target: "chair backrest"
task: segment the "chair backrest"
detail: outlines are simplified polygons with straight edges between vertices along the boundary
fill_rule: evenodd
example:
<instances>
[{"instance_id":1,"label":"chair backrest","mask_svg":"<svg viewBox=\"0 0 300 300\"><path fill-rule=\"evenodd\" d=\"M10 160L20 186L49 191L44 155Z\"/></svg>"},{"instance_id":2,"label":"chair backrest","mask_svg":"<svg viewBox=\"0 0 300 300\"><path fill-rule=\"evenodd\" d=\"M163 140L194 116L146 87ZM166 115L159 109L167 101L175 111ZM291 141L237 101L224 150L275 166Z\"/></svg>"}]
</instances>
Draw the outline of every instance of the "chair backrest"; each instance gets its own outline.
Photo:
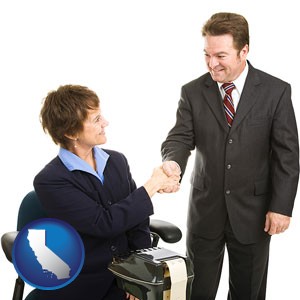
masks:
<instances>
[{"instance_id":1,"label":"chair backrest","mask_svg":"<svg viewBox=\"0 0 300 300\"><path fill-rule=\"evenodd\" d=\"M19 231L28 223L38 219L48 217L43 209L35 191L30 191L23 199L18 212L17 226L17 230Z\"/></svg>"}]
</instances>

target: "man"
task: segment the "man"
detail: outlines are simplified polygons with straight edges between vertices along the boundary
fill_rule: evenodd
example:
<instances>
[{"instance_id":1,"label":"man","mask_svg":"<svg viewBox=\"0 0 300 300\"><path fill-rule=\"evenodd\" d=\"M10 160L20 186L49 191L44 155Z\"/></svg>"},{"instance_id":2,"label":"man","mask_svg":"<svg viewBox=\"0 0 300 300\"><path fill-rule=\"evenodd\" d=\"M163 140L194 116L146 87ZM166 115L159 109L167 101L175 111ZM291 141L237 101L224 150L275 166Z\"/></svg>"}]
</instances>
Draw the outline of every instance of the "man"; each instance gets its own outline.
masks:
<instances>
[{"instance_id":1,"label":"man","mask_svg":"<svg viewBox=\"0 0 300 300\"><path fill-rule=\"evenodd\" d=\"M297 126L291 100L291 88L288 83L254 68L247 59L249 48L249 33L247 20L243 16L232 13L216 13L203 25L202 34L204 41L204 54L209 72L183 86L178 108L176 123L161 146L165 172L169 175L176 173L183 175L191 150L196 150L195 162L191 180L191 187L188 215L187 246L187 254L193 260L195 276L191 300L208 300L215 299L221 274L225 245L228 251L229 263L229 287L228 300L265 300L270 239L271 235L283 232L288 228L298 184L299 168L299 152Z\"/></svg>"}]
</instances>

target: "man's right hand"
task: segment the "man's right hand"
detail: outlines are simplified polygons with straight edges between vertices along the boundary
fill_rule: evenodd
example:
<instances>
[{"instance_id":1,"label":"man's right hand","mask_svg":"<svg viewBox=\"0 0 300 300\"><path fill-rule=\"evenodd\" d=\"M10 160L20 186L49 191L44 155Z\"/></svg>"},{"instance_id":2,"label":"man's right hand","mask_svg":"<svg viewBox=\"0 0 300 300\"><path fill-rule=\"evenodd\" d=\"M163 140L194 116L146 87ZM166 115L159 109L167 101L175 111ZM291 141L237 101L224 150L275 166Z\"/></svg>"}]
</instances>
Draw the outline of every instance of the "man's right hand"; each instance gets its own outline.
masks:
<instances>
[{"instance_id":1,"label":"man's right hand","mask_svg":"<svg viewBox=\"0 0 300 300\"><path fill-rule=\"evenodd\" d=\"M162 163L162 168L165 174L170 177L175 176L177 177L178 175L180 178L181 171L180 167L177 162L173 161L166 161ZM171 193L176 192L179 190L180 186L179 182L177 185L171 186L166 188L162 190L160 190L160 193Z\"/></svg>"}]
</instances>

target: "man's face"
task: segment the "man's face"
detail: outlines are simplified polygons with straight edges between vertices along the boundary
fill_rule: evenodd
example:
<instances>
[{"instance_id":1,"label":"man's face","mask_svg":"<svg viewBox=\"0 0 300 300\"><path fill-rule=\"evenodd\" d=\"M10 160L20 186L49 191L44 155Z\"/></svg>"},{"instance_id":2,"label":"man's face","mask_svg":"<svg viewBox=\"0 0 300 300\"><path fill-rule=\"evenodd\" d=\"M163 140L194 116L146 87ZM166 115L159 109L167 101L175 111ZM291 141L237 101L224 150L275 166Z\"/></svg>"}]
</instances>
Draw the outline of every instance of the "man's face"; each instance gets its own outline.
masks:
<instances>
[{"instance_id":1,"label":"man's face","mask_svg":"<svg viewBox=\"0 0 300 300\"><path fill-rule=\"evenodd\" d=\"M234 80L241 74L245 67L246 63L246 59L248 52L248 45L245 45L241 51L234 48L233 42L233 38L229 33L224 35L216 36L210 36L208 35L204 37L204 48L205 60L209 71L211 75L213 80L222 83L226 82L230 82Z\"/></svg>"}]
</instances>

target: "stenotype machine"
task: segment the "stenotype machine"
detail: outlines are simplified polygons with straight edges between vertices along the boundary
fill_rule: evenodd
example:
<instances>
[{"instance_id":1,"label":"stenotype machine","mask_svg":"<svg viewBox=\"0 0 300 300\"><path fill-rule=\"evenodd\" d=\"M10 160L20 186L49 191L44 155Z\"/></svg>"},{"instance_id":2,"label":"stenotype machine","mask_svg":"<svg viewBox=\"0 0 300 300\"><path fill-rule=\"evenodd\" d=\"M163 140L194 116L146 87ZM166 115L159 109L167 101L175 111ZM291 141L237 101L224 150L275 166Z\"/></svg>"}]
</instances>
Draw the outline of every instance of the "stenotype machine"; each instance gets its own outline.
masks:
<instances>
[{"instance_id":1,"label":"stenotype machine","mask_svg":"<svg viewBox=\"0 0 300 300\"><path fill-rule=\"evenodd\" d=\"M192 263L188 258L172 251L163 248L155 247L154 248L144 249L132 252L124 257L116 257L109 266L109 270L116 276L118 285L121 288L141 300L186 300L190 299L191 285L194 277L192 269Z\"/></svg>"}]
</instances>

